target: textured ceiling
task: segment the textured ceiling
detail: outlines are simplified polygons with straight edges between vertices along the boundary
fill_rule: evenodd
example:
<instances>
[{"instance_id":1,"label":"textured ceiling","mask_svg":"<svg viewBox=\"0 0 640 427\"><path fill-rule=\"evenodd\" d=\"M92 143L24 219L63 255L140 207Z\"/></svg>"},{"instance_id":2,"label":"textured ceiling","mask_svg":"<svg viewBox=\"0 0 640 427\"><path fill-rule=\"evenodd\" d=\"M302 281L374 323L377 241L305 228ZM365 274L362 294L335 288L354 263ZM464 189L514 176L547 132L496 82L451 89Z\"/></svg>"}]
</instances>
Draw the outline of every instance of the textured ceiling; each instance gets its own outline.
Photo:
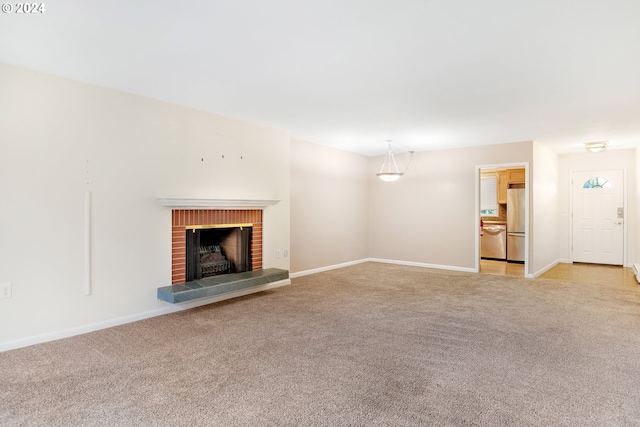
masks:
<instances>
[{"instance_id":1,"label":"textured ceiling","mask_svg":"<svg viewBox=\"0 0 640 427\"><path fill-rule=\"evenodd\" d=\"M384 153L391 138L397 151L434 149L535 140L560 152L582 150L586 141L609 140L611 148L636 147L640 137L640 0L575 1L453 0L432 1L276 0L190 1L57 0L45 3L45 13L35 14L0 13L0 61L290 131L292 137L369 155Z\"/></svg>"}]
</instances>

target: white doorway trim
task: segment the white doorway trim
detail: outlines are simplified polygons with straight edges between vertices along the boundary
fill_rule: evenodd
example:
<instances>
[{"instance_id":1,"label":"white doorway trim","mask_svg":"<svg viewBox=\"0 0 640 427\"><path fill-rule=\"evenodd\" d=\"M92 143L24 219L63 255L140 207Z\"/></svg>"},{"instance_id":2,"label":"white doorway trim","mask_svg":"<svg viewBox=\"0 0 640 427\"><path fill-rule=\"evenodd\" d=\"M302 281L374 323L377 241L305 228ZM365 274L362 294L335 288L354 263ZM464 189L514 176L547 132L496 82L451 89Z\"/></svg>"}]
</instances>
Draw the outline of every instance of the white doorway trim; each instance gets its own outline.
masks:
<instances>
[{"instance_id":1,"label":"white doorway trim","mask_svg":"<svg viewBox=\"0 0 640 427\"><path fill-rule=\"evenodd\" d=\"M569 171L569 185L570 193L569 197L570 201L569 228L570 235L569 260L570 262L574 262L574 253L573 249L574 245L574 237L573 233L574 219L574 209L573 200L574 196L573 179L574 173L579 172L592 172L612 170L622 171L623 177L623 206L624 210L623 227L623 246L622 251L623 254L622 267L631 267L632 263L627 262L628 244L628 222L630 222L628 204L628 179L627 168L605 168L591 169L573 169Z\"/></svg>"},{"instance_id":2,"label":"white doorway trim","mask_svg":"<svg viewBox=\"0 0 640 427\"><path fill-rule=\"evenodd\" d=\"M480 174L482 169L494 169L525 168L525 199L527 202L527 208L525 211L525 246L524 277L529 278L535 277L529 272L530 268L530 236L531 232L530 223L530 214L532 205L530 195L530 190L531 184L529 162L519 162L517 163L491 164L475 166L475 212L474 219L475 223L474 227L475 233L475 265L474 272L480 273L481 246L480 235L480 222L481 218L480 211Z\"/></svg>"}]
</instances>

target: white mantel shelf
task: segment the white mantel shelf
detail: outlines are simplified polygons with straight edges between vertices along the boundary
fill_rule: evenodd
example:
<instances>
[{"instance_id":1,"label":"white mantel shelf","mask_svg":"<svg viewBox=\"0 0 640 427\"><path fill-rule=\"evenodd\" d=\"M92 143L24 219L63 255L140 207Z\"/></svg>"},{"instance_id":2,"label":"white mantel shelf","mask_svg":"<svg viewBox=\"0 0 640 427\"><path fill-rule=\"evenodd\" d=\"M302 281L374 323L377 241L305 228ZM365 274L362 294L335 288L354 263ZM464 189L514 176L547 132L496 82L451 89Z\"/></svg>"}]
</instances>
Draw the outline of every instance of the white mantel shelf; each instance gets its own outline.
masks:
<instances>
[{"instance_id":1,"label":"white mantel shelf","mask_svg":"<svg viewBox=\"0 0 640 427\"><path fill-rule=\"evenodd\" d=\"M260 199L256 200L238 199L215 199L193 198L157 198L158 203L163 206L180 209L262 209L276 204L281 200L270 200Z\"/></svg>"}]
</instances>

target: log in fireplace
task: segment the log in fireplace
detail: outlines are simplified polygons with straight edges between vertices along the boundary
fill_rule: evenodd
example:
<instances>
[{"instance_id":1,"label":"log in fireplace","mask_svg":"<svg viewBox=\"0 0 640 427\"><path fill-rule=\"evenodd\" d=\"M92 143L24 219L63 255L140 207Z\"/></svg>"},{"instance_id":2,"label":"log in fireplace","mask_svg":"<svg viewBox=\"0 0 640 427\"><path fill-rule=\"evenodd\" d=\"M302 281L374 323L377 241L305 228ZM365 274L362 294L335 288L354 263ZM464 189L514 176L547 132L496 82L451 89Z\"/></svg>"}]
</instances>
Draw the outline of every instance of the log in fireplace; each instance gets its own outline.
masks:
<instances>
[{"instance_id":1,"label":"log in fireplace","mask_svg":"<svg viewBox=\"0 0 640 427\"><path fill-rule=\"evenodd\" d=\"M252 270L252 260L251 247L253 224L249 223L241 224L197 225L186 226L186 281L190 281L221 274L238 273Z\"/></svg>"}]
</instances>

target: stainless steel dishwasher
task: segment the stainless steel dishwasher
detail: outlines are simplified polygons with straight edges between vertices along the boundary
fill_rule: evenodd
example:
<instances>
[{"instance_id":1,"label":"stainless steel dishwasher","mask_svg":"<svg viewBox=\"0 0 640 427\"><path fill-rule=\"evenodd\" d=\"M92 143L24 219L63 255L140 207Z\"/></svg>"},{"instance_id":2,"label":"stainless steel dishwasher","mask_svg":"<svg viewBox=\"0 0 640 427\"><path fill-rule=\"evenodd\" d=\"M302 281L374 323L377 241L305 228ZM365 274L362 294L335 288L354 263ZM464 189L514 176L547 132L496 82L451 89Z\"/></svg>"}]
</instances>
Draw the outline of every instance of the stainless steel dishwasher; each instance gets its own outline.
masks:
<instances>
[{"instance_id":1,"label":"stainless steel dishwasher","mask_svg":"<svg viewBox=\"0 0 640 427\"><path fill-rule=\"evenodd\" d=\"M500 224L485 224L482 229L481 242L481 258L486 259L506 260L507 253L506 250L507 238L506 225Z\"/></svg>"}]
</instances>

